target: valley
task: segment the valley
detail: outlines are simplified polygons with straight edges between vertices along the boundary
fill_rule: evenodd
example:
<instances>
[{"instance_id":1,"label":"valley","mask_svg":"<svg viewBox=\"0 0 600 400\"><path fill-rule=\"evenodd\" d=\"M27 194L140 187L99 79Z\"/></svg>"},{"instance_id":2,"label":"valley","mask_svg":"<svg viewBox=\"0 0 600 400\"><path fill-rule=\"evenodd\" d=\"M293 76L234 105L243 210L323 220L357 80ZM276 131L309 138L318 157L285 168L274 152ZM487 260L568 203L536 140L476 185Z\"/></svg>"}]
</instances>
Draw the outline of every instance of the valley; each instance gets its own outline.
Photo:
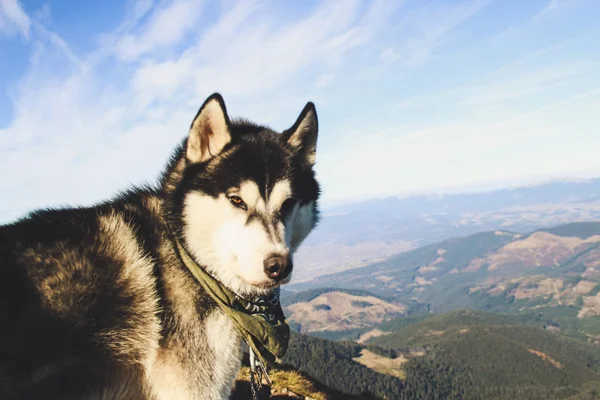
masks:
<instances>
[{"instance_id":1,"label":"valley","mask_svg":"<svg viewBox=\"0 0 600 400\"><path fill-rule=\"evenodd\" d=\"M600 398L600 221L600 180L588 182L554 184L484 193L428 198L388 199L340 207L335 214L325 215L323 227L301 249L298 270L307 262L311 266L282 291L282 304L294 334L284 365L339 393L327 398L433 399L563 399L578 400ZM567 188L571 191L569 198L556 195Z\"/></svg>"},{"instance_id":2,"label":"valley","mask_svg":"<svg viewBox=\"0 0 600 400\"><path fill-rule=\"evenodd\" d=\"M382 261L290 285L282 294L282 303L294 332L293 345L283 361L292 368L303 371L329 387L354 395L391 399L591 399L600 397L600 222L584 221L520 232L498 229L448 239L404 252ZM329 360L324 366L318 363L323 359Z\"/></svg>"}]
</instances>

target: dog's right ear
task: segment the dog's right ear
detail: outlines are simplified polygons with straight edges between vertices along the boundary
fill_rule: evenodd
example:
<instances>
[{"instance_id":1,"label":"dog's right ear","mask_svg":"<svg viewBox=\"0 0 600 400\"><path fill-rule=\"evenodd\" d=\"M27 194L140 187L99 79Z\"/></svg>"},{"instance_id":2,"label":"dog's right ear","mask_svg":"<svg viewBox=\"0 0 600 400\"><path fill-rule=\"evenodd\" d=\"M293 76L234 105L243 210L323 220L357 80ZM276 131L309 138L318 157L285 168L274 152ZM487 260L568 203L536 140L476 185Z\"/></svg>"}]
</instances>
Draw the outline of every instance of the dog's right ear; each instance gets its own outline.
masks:
<instances>
[{"instance_id":1,"label":"dog's right ear","mask_svg":"<svg viewBox=\"0 0 600 400\"><path fill-rule=\"evenodd\" d=\"M308 165L313 166L315 163L316 150L318 131L318 121L315 106L312 102L308 102L293 126L282 134L283 136L290 146L303 155Z\"/></svg>"},{"instance_id":2,"label":"dog's right ear","mask_svg":"<svg viewBox=\"0 0 600 400\"><path fill-rule=\"evenodd\" d=\"M218 93L214 93L203 103L191 125L189 136L187 142L186 157L189 162L194 163L204 162L221 152L224 147L231 141L230 130L230 122L222 96Z\"/></svg>"}]
</instances>

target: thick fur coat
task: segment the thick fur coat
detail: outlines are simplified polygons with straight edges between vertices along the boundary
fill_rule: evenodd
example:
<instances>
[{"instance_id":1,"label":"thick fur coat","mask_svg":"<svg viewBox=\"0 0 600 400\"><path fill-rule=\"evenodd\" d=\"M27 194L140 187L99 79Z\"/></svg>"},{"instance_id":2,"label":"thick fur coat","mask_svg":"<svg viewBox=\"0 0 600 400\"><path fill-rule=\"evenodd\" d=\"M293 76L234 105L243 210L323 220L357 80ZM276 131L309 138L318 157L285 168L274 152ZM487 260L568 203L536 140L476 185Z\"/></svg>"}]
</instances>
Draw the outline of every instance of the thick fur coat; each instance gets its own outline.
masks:
<instances>
[{"instance_id":1,"label":"thick fur coat","mask_svg":"<svg viewBox=\"0 0 600 400\"><path fill-rule=\"evenodd\" d=\"M178 238L195 260L233 291L248 297L264 295L291 278L293 253L317 222L319 189L313 170L318 128L315 107L309 102L292 128L282 133L244 121L230 121L222 97L216 94L208 98L193 121L189 134L175 152L157 186L133 189L94 207L41 210L0 229L0 399L227 399L240 366L243 342L232 324L189 273L175 251L174 240Z\"/></svg>"}]
</instances>

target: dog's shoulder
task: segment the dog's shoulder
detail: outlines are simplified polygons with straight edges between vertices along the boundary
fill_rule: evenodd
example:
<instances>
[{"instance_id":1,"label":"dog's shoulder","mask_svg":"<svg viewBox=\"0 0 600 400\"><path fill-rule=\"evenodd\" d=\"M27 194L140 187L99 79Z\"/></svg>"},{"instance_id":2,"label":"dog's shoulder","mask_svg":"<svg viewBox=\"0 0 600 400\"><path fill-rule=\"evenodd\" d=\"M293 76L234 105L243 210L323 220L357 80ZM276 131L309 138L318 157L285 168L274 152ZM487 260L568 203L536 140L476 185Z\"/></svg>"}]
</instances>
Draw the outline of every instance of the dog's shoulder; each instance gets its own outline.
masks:
<instances>
[{"instance_id":1,"label":"dog's shoulder","mask_svg":"<svg viewBox=\"0 0 600 400\"><path fill-rule=\"evenodd\" d=\"M37 211L10 225L0 227L0 317L10 329L0 331L0 342L11 343L11 347L0 344L5 365L16 365L18 358L31 360L32 368L43 365L45 360L75 359L79 358L117 360L121 363L143 367L151 362L160 340L159 299L156 288L155 254L147 249L160 240L156 217L160 213L159 204L150 194L124 197L92 207Z\"/></svg>"}]
</instances>

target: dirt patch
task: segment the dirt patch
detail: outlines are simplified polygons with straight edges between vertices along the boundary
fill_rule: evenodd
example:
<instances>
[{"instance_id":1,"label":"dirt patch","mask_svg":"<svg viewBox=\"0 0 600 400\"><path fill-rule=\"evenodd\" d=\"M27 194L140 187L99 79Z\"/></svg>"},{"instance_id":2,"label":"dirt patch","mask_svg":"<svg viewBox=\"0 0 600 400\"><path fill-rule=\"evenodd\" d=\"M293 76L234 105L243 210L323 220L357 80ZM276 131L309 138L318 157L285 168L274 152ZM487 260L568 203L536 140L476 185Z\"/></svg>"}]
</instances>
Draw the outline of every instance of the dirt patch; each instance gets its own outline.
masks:
<instances>
[{"instance_id":1,"label":"dirt patch","mask_svg":"<svg viewBox=\"0 0 600 400\"><path fill-rule=\"evenodd\" d=\"M558 265L576 252L584 246L589 246L589 244L600 242L600 236L593 236L586 239L582 239L575 237L564 237L558 236L545 232L536 232L531 235L523 239L514 241L506 245L495 253L487 257L490 271L501 269L507 266L512 265L519 264L525 267L534 268L541 266L546 266L550 267Z\"/></svg>"},{"instance_id":2,"label":"dirt patch","mask_svg":"<svg viewBox=\"0 0 600 400\"><path fill-rule=\"evenodd\" d=\"M512 293L517 300L525 299L529 299L537 297L549 298L560 293L565 283L560 279L547 278L537 282L527 281L520 284Z\"/></svg>"},{"instance_id":3,"label":"dirt patch","mask_svg":"<svg viewBox=\"0 0 600 400\"><path fill-rule=\"evenodd\" d=\"M471 260L467 266L463 270L462 268L462 272L475 272L480 270L487 262L488 261L484 258L476 258L472 260Z\"/></svg>"},{"instance_id":4,"label":"dirt patch","mask_svg":"<svg viewBox=\"0 0 600 400\"><path fill-rule=\"evenodd\" d=\"M421 274L440 270L440 269L437 265L445 261L443 257L442 257L446 252L446 250L441 248L437 250L437 254L438 256L436 260L435 260L430 264L421 267L416 271Z\"/></svg>"},{"instance_id":5,"label":"dirt patch","mask_svg":"<svg viewBox=\"0 0 600 400\"><path fill-rule=\"evenodd\" d=\"M583 280L579 282L573 287L573 291L578 294L586 294L588 293L598 285L598 283L589 281L587 281Z\"/></svg>"},{"instance_id":6,"label":"dirt patch","mask_svg":"<svg viewBox=\"0 0 600 400\"><path fill-rule=\"evenodd\" d=\"M360 336L356 341L363 344L367 342L369 340L373 338L390 334L392 332L385 332L378 329L373 329L361 335Z\"/></svg>"},{"instance_id":7,"label":"dirt patch","mask_svg":"<svg viewBox=\"0 0 600 400\"><path fill-rule=\"evenodd\" d=\"M594 268L599 268L600 266L600 247L596 247L583 255L579 258L582 263L587 267Z\"/></svg>"},{"instance_id":8,"label":"dirt patch","mask_svg":"<svg viewBox=\"0 0 600 400\"><path fill-rule=\"evenodd\" d=\"M600 277L600 269L599 267L595 267L591 266L593 267L587 267L583 274L582 275L583 278L592 278L592 279L596 278L596 279ZM599 259L600 261L600 256Z\"/></svg>"},{"instance_id":9,"label":"dirt patch","mask_svg":"<svg viewBox=\"0 0 600 400\"><path fill-rule=\"evenodd\" d=\"M414 279L414 283L408 286L418 286L429 285L433 284L434 280L428 280L422 277L415 277Z\"/></svg>"},{"instance_id":10,"label":"dirt patch","mask_svg":"<svg viewBox=\"0 0 600 400\"><path fill-rule=\"evenodd\" d=\"M582 308L578 314L578 318L582 318L588 316L595 316L600 315L600 293L596 294L598 295L593 296L589 296L583 297L584 304Z\"/></svg>"},{"instance_id":11,"label":"dirt patch","mask_svg":"<svg viewBox=\"0 0 600 400\"><path fill-rule=\"evenodd\" d=\"M375 279L379 280L385 284L386 284L390 281L394 279L395 278L391 276L381 275L380 275L375 277L377 278Z\"/></svg>"},{"instance_id":12,"label":"dirt patch","mask_svg":"<svg viewBox=\"0 0 600 400\"><path fill-rule=\"evenodd\" d=\"M527 351L539 357L543 360L547 361L552 364L555 368L561 369L564 367L561 363L553 359L546 354L540 351L534 349L528 348L527 347Z\"/></svg>"},{"instance_id":13,"label":"dirt patch","mask_svg":"<svg viewBox=\"0 0 600 400\"><path fill-rule=\"evenodd\" d=\"M403 355L396 358L389 358L378 355L368 350L364 349L361 352L359 357L352 359L355 361L377 372L397 377L404 380L406 376L401 366L410 360Z\"/></svg>"},{"instance_id":14,"label":"dirt patch","mask_svg":"<svg viewBox=\"0 0 600 400\"><path fill-rule=\"evenodd\" d=\"M285 308L289 319L301 324L301 332L310 332L327 330L338 331L367 327L404 314L406 309L404 305L387 302L372 296L356 296L341 292L329 292L321 295L309 302L296 303ZM360 307L363 302L373 304L369 307Z\"/></svg>"},{"instance_id":15,"label":"dirt patch","mask_svg":"<svg viewBox=\"0 0 600 400\"><path fill-rule=\"evenodd\" d=\"M440 268L435 266L432 264L425 266L419 268L417 271L420 274L428 273L433 272L440 270Z\"/></svg>"},{"instance_id":16,"label":"dirt patch","mask_svg":"<svg viewBox=\"0 0 600 400\"><path fill-rule=\"evenodd\" d=\"M443 331L430 330L424 335L427 336L436 336L438 337L444 335L445 331L441 330Z\"/></svg>"}]
</instances>

